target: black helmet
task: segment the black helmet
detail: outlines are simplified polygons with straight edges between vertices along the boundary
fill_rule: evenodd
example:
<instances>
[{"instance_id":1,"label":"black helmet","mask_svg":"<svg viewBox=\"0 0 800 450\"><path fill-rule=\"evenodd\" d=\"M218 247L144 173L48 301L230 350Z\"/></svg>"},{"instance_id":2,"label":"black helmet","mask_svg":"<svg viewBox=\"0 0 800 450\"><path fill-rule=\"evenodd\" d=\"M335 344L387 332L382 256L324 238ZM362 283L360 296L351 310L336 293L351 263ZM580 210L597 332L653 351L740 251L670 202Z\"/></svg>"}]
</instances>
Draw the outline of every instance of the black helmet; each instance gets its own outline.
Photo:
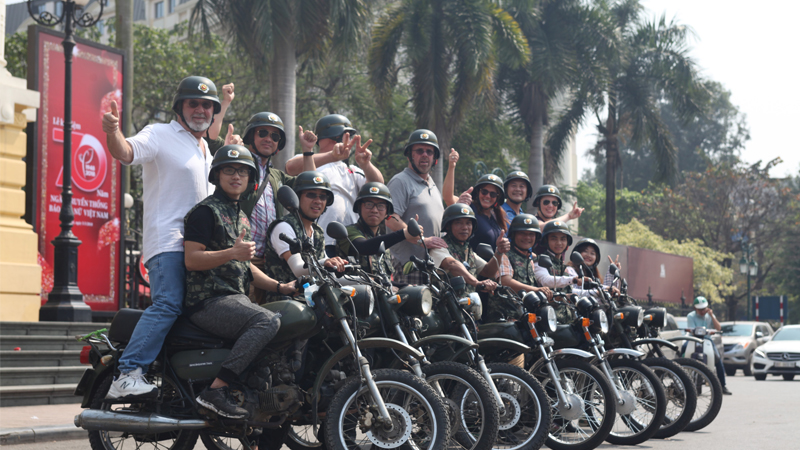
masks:
<instances>
[{"instance_id":1,"label":"black helmet","mask_svg":"<svg viewBox=\"0 0 800 450\"><path fill-rule=\"evenodd\" d=\"M442 217L441 230L446 231L448 223L461 218L468 218L472 220L473 224L473 233L475 228L477 225L477 221L474 212L470 206L462 203L455 203L445 209Z\"/></svg>"},{"instance_id":2,"label":"black helmet","mask_svg":"<svg viewBox=\"0 0 800 450\"><path fill-rule=\"evenodd\" d=\"M318 139L318 142L327 138L335 138L342 135L347 131L351 137L355 135L357 131L352 125L348 118L339 114L330 114L318 120L315 126L315 133Z\"/></svg>"},{"instance_id":3,"label":"black helmet","mask_svg":"<svg viewBox=\"0 0 800 450\"><path fill-rule=\"evenodd\" d=\"M518 231L533 231L537 236L537 241L541 236L541 232L539 222L535 215L523 213L515 216L512 220L509 226L508 233L509 240L513 242L514 234Z\"/></svg>"},{"instance_id":4,"label":"black helmet","mask_svg":"<svg viewBox=\"0 0 800 450\"><path fill-rule=\"evenodd\" d=\"M334 198L334 194L331 188L331 185L328 179L323 173L316 171L307 171L299 174L295 179L293 189L299 197L302 191L316 189L325 191L328 193L327 206L330 206L333 202Z\"/></svg>"},{"instance_id":5,"label":"black helmet","mask_svg":"<svg viewBox=\"0 0 800 450\"><path fill-rule=\"evenodd\" d=\"M243 142L248 145L253 145L254 139L255 129L264 126L270 126L278 129L281 137L278 143L278 151L284 148L286 141L286 136L283 122L278 115L270 112L261 112L254 115L248 120L243 137Z\"/></svg>"},{"instance_id":6,"label":"black helmet","mask_svg":"<svg viewBox=\"0 0 800 450\"><path fill-rule=\"evenodd\" d=\"M387 214L391 215L394 212L391 194L387 186L382 183L376 182L368 182L362 186L356 199L353 206L353 212L360 215L360 205L363 199L373 198L383 200L387 202Z\"/></svg>"},{"instance_id":7,"label":"black helmet","mask_svg":"<svg viewBox=\"0 0 800 450\"><path fill-rule=\"evenodd\" d=\"M563 202L560 196L560 191L556 186L552 185L542 185L537 191L533 202L533 206L538 208L539 206L540 199L545 196L553 196L557 198L558 202L558 209L562 208Z\"/></svg>"},{"instance_id":8,"label":"black helmet","mask_svg":"<svg viewBox=\"0 0 800 450\"><path fill-rule=\"evenodd\" d=\"M250 151L243 146L235 144L222 146L215 154L211 164L208 177L208 181L212 183L216 183L218 179L216 169L229 164L242 164L250 167L250 171L249 184L254 184L257 180L257 168L252 155Z\"/></svg>"},{"instance_id":9,"label":"black helmet","mask_svg":"<svg viewBox=\"0 0 800 450\"><path fill-rule=\"evenodd\" d=\"M504 187L501 178L496 175L492 174L486 174L479 178L474 187L473 191L477 197L479 194L479 190L481 186L486 185L491 185L497 187L499 190L499 196L497 200L497 206L501 206L505 200Z\"/></svg>"},{"instance_id":10,"label":"black helmet","mask_svg":"<svg viewBox=\"0 0 800 450\"><path fill-rule=\"evenodd\" d=\"M409 137L408 142L404 150L404 156L410 157L411 148L415 144L427 144L433 146L435 150L434 155L434 162L440 158L440 151L437 137L432 131L425 129L419 129L412 132Z\"/></svg>"},{"instance_id":11,"label":"black helmet","mask_svg":"<svg viewBox=\"0 0 800 450\"><path fill-rule=\"evenodd\" d=\"M208 78L197 76L190 76L183 79L179 84L173 99L173 104L172 108L175 113L181 115L182 111L178 106L179 102L186 99L203 99L212 101L214 104L214 114L220 113L221 105L215 84Z\"/></svg>"},{"instance_id":12,"label":"black helmet","mask_svg":"<svg viewBox=\"0 0 800 450\"><path fill-rule=\"evenodd\" d=\"M529 178L527 174L521 171L513 171L508 174L505 179L503 185L505 190L507 191L509 183L514 180L522 180L526 183L527 187L526 196L524 201L528 201L533 195L532 185Z\"/></svg>"},{"instance_id":13,"label":"black helmet","mask_svg":"<svg viewBox=\"0 0 800 450\"><path fill-rule=\"evenodd\" d=\"M545 242L547 237L549 234L559 232L565 234L567 237L568 245L572 245L573 239L569 228L566 222L552 220L546 223L542 231L542 237Z\"/></svg>"},{"instance_id":14,"label":"black helmet","mask_svg":"<svg viewBox=\"0 0 800 450\"><path fill-rule=\"evenodd\" d=\"M574 249L573 247L573 252L578 252L579 254L581 250L589 246L593 247L596 253L596 257L595 262L591 267L595 267L599 263L601 256L600 248L594 239L588 238L582 238L576 243Z\"/></svg>"}]
</instances>

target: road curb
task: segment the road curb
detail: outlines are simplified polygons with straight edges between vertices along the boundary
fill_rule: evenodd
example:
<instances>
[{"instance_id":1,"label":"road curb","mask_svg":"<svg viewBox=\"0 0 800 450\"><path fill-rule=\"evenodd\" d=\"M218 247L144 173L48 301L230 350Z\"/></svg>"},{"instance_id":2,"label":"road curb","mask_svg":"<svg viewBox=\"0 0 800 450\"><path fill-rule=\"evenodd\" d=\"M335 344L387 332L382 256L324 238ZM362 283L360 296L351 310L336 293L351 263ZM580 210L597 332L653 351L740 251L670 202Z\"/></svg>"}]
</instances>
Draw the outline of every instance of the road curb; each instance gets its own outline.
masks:
<instances>
[{"instance_id":1,"label":"road curb","mask_svg":"<svg viewBox=\"0 0 800 450\"><path fill-rule=\"evenodd\" d=\"M45 426L33 428L0 429L0 445L9 445L24 444L60 440L85 439L88 437L88 433L85 429L78 428L73 424L65 425Z\"/></svg>"}]
</instances>

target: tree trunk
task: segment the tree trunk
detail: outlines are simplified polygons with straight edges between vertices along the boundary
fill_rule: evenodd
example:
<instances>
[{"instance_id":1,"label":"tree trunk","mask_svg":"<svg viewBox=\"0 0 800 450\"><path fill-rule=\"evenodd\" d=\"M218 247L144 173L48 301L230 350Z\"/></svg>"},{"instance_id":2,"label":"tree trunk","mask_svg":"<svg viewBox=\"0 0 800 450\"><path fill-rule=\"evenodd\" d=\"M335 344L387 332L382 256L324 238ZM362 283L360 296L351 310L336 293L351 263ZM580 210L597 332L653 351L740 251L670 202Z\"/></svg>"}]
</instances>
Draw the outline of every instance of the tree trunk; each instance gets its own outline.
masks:
<instances>
[{"instance_id":1,"label":"tree trunk","mask_svg":"<svg viewBox=\"0 0 800 450\"><path fill-rule=\"evenodd\" d=\"M615 200L616 192L616 167L618 159L618 144L616 117L616 110L615 99L613 95L609 95L608 116L606 126L606 180L606 240L616 244L616 204Z\"/></svg>"},{"instance_id":2,"label":"tree trunk","mask_svg":"<svg viewBox=\"0 0 800 450\"><path fill-rule=\"evenodd\" d=\"M544 161L543 148L544 126L542 116L538 114L532 119L534 120L530 124L531 128L530 149L527 171L534 193L544 182ZM532 204L534 196L530 199L531 206L529 210L533 210Z\"/></svg>"},{"instance_id":3,"label":"tree trunk","mask_svg":"<svg viewBox=\"0 0 800 450\"><path fill-rule=\"evenodd\" d=\"M441 191L443 186L443 176L444 168L447 164L450 148L451 138L450 133L444 125L433 130L437 137L440 149L440 157L436 165L433 169L431 175L439 190Z\"/></svg>"},{"instance_id":4,"label":"tree trunk","mask_svg":"<svg viewBox=\"0 0 800 450\"><path fill-rule=\"evenodd\" d=\"M273 157L271 161L274 167L280 170L285 170L285 164L295 153L295 143L297 134L295 117L296 107L296 62L297 62L294 38L295 34L295 21L287 21L279 25L281 29L274 32L273 54L269 69L271 111L277 113L283 121L286 134L286 144L283 150Z\"/></svg>"},{"instance_id":5,"label":"tree trunk","mask_svg":"<svg viewBox=\"0 0 800 450\"><path fill-rule=\"evenodd\" d=\"M134 0L116 0L116 13L115 17L116 23L116 29L115 46L124 51L123 80L123 86L119 86L123 91L123 103L120 107L123 115L122 129L124 136L133 136L135 132L133 123L132 110L133 106L134 64L133 8ZM130 192L130 166L123 166L125 184L122 188L124 192Z\"/></svg>"}]
</instances>

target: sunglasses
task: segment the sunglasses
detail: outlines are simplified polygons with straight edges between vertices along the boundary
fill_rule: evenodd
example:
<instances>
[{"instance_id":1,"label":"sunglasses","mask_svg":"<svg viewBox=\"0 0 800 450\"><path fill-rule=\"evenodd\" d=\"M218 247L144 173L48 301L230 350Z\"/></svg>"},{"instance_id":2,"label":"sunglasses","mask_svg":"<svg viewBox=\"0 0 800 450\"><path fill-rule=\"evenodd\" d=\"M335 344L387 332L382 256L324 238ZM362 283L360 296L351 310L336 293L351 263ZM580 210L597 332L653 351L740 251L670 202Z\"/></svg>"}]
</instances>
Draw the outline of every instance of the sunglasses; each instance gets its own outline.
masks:
<instances>
[{"instance_id":1,"label":"sunglasses","mask_svg":"<svg viewBox=\"0 0 800 450\"><path fill-rule=\"evenodd\" d=\"M497 198L498 197L498 193L494 191L490 191L482 188L481 190L480 188L480 194L484 196L488 196L493 199Z\"/></svg>"},{"instance_id":2,"label":"sunglasses","mask_svg":"<svg viewBox=\"0 0 800 450\"><path fill-rule=\"evenodd\" d=\"M551 204L554 206L558 206L559 202L558 200L543 200L541 201L542 205L547 206Z\"/></svg>"},{"instance_id":3,"label":"sunglasses","mask_svg":"<svg viewBox=\"0 0 800 450\"><path fill-rule=\"evenodd\" d=\"M329 138L331 139L338 143L341 143L345 134L349 134L352 138L352 133L348 132L343 133L343 134L336 137Z\"/></svg>"},{"instance_id":4,"label":"sunglasses","mask_svg":"<svg viewBox=\"0 0 800 450\"><path fill-rule=\"evenodd\" d=\"M378 203L367 201L366 201L362 203L364 207L368 210L370 210L374 208L378 210L379 212L383 212L387 210L387 204L385 203Z\"/></svg>"},{"instance_id":5,"label":"sunglasses","mask_svg":"<svg viewBox=\"0 0 800 450\"><path fill-rule=\"evenodd\" d=\"M308 199L312 200L316 200L318 199L324 202L326 202L329 197L327 193L318 193L320 194L307 192L305 195Z\"/></svg>"},{"instance_id":6,"label":"sunglasses","mask_svg":"<svg viewBox=\"0 0 800 450\"><path fill-rule=\"evenodd\" d=\"M281 138L280 134L276 132L272 132L268 130L267 130L262 129L257 131L257 135L261 138L265 138L269 136L274 142L278 142Z\"/></svg>"},{"instance_id":7,"label":"sunglasses","mask_svg":"<svg viewBox=\"0 0 800 450\"><path fill-rule=\"evenodd\" d=\"M419 155L426 155L430 156L434 155L434 150L432 149L414 149L413 152Z\"/></svg>"},{"instance_id":8,"label":"sunglasses","mask_svg":"<svg viewBox=\"0 0 800 450\"><path fill-rule=\"evenodd\" d=\"M191 109L195 109L199 106L202 106L203 108L208 110L213 108L213 102L209 101L202 101L202 102L195 100L190 100L188 101L188 105Z\"/></svg>"},{"instance_id":9,"label":"sunglasses","mask_svg":"<svg viewBox=\"0 0 800 450\"><path fill-rule=\"evenodd\" d=\"M231 176L237 173L242 177L249 177L250 173L250 168L246 167L238 168L238 169L231 167L224 167L220 169L221 173L226 175Z\"/></svg>"}]
</instances>

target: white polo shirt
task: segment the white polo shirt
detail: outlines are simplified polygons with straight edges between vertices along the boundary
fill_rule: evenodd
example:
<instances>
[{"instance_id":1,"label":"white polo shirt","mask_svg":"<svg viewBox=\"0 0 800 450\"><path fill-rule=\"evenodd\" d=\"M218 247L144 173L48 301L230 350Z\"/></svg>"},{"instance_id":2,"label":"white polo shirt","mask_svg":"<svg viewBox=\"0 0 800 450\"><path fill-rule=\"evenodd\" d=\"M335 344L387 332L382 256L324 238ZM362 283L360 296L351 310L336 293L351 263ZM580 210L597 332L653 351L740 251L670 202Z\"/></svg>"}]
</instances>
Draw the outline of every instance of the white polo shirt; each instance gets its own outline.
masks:
<instances>
[{"instance_id":1,"label":"white polo shirt","mask_svg":"<svg viewBox=\"0 0 800 450\"><path fill-rule=\"evenodd\" d=\"M361 187L366 183L366 176L360 168L345 163L341 161L336 162L326 164L316 169L327 177L331 184L331 188L334 193L334 201L319 218L317 222L324 232L327 233L327 225L334 220L346 225L356 223L359 217L352 209ZM325 234L325 245L335 245L337 241Z\"/></svg>"},{"instance_id":2,"label":"white polo shirt","mask_svg":"<svg viewBox=\"0 0 800 450\"><path fill-rule=\"evenodd\" d=\"M143 168L142 178L143 186L143 261L164 252L183 252L184 218L190 209L215 191L214 186L207 181L212 157L205 140L201 139L199 145L196 138L173 119L169 124L158 124L148 125L135 136L127 139L133 150L134 157L131 164L141 164Z\"/></svg>"}]
</instances>

